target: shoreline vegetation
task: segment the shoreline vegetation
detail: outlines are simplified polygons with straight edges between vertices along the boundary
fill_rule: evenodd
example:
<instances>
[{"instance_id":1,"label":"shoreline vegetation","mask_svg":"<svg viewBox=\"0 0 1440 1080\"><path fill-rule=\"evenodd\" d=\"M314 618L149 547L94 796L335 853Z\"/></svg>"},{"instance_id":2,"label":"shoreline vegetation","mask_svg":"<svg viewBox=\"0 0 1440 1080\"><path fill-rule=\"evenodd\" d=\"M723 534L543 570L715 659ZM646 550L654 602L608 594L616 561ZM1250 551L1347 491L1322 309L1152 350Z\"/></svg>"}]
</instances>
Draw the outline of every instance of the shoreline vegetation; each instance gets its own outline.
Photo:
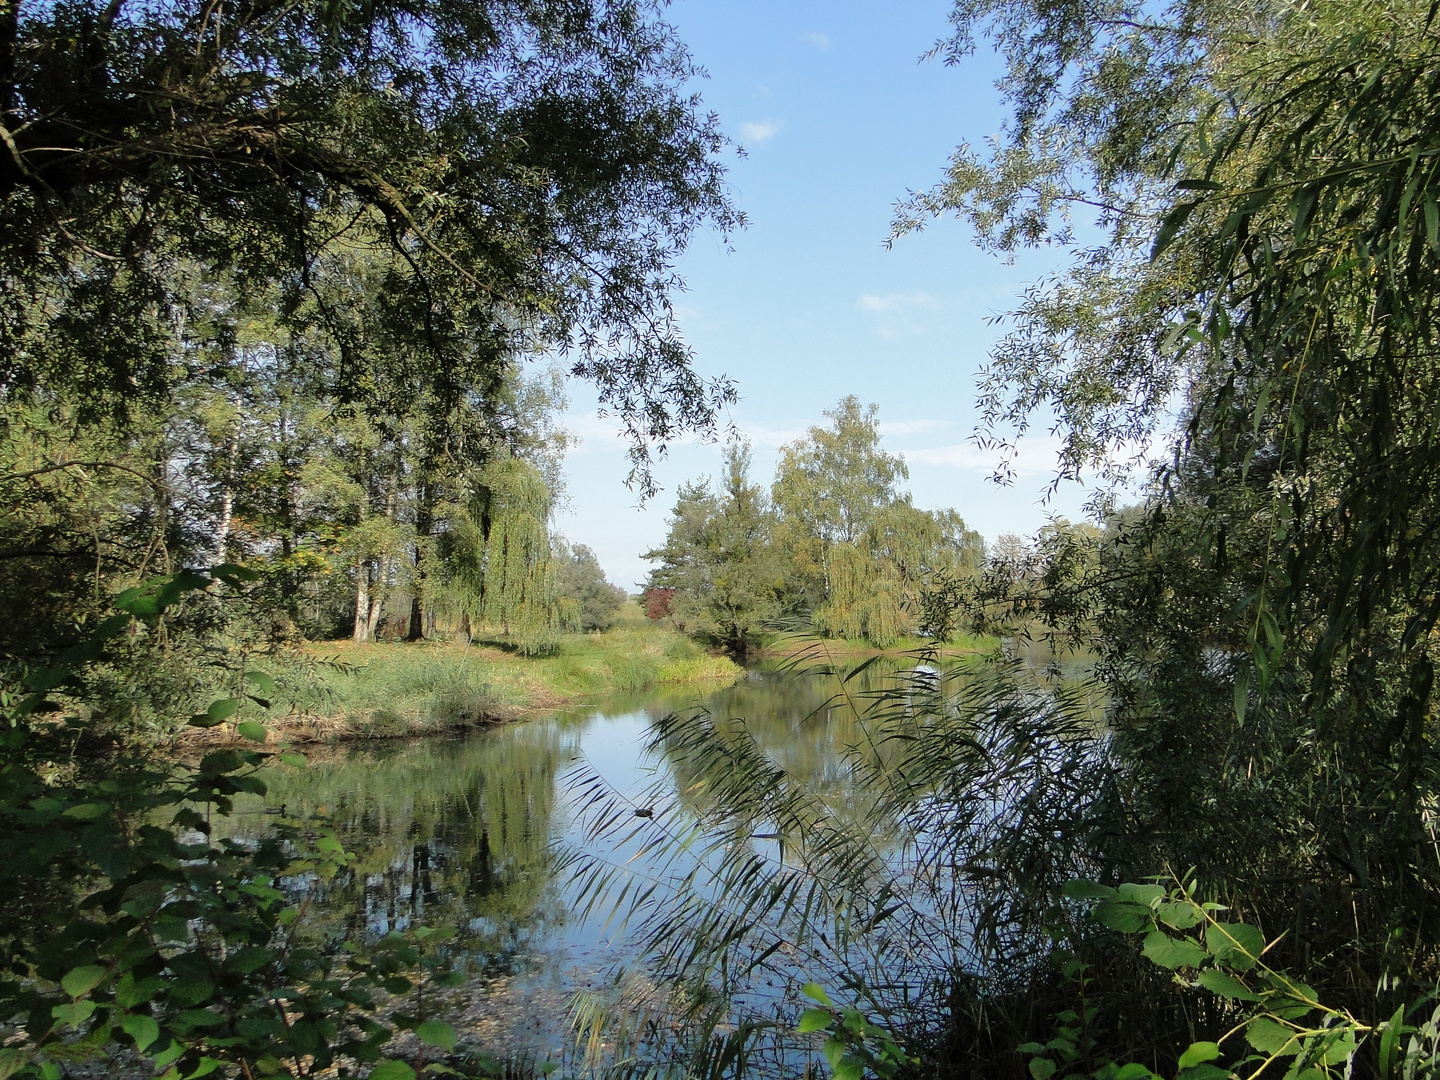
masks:
<instances>
[{"instance_id":1,"label":"shoreline vegetation","mask_svg":"<svg viewBox=\"0 0 1440 1080\"><path fill-rule=\"evenodd\" d=\"M742 676L745 670L727 657L711 654L682 634L663 628L631 625L602 632L563 634L552 654L529 657L512 648L489 642L430 641L407 643L328 641L309 644L296 674L282 681L289 711L277 710L266 723L270 743L316 743L422 737L513 722L610 695L667 686L729 685ZM187 729L176 741L179 746L244 742L227 724L207 730Z\"/></svg>"},{"instance_id":2,"label":"shoreline vegetation","mask_svg":"<svg viewBox=\"0 0 1440 1080\"><path fill-rule=\"evenodd\" d=\"M744 677L746 668L725 655L712 652L677 630L652 624L631 624L601 632L564 634L553 653L537 657L491 642L428 641L411 643L330 641L309 643L290 678L282 679L288 710L277 709L265 724L270 744L317 744L425 737L516 722L613 695L670 688L722 688ZM901 655L934 646L922 639L902 639L885 650L863 641L781 634L750 655L763 665L850 663L881 655ZM186 728L174 739L178 748L241 744L246 742L229 724L209 729ZM934 651L940 656L974 655L985 651L998 640L961 635Z\"/></svg>"}]
</instances>

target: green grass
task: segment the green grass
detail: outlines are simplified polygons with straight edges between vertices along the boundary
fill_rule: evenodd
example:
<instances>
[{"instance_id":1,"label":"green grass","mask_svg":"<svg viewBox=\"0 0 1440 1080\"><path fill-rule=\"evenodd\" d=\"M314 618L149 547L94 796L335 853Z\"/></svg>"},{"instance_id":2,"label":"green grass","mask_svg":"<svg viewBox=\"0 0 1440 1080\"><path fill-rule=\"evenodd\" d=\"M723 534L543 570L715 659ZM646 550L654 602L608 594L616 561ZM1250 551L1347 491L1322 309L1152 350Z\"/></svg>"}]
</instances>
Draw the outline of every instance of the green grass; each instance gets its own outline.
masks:
<instances>
[{"instance_id":1,"label":"green grass","mask_svg":"<svg viewBox=\"0 0 1440 1080\"><path fill-rule=\"evenodd\" d=\"M381 644L320 643L310 650L315 661L290 680L288 698L315 738L376 737L423 733L518 716L602 696L669 685L729 684L743 671L727 658L709 655L682 634L652 625L622 626L604 633L564 635L554 654L528 658L495 646L446 643Z\"/></svg>"}]
</instances>

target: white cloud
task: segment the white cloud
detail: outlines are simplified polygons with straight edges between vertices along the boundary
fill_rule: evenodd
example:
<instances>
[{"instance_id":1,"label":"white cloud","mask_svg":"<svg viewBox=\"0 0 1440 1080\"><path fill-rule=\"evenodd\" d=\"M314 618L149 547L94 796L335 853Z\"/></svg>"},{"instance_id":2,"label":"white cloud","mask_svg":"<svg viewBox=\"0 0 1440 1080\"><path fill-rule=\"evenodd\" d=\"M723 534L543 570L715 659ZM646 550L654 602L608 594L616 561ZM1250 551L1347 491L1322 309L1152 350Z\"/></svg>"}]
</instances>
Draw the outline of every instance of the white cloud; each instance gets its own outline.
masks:
<instances>
[{"instance_id":1,"label":"white cloud","mask_svg":"<svg viewBox=\"0 0 1440 1080\"><path fill-rule=\"evenodd\" d=\"M825 51L829 49L832 43L828 35L823 32L815 31L804 34L801 39L802 43L806 44L819 51Z\"/></svg>"},{"instance_id":2,"label":"white cloud","mask_svg":"<svg viewBox=\"0 0 1440 1080\"><path fill-rule=\"evenodd\" d=\"M783 126L781 121L768 120L748 121L741 124L740 129L743 138L753 143L759 143L764 142L772 138L780 132Z\"/></svg>"},{"instance_id":3,"label":"white cloud","mask_svg":"<svg viewBox=\"0 0 1440 1080\"><path fill-rule=\"evenodd\" d=\"M950 421L935 419L916 419L903 421L882 421L877 424L880 435L887 437L909 435L950 426Z\"/></svg>"},{"instance_id":4,"label":"white cloud","mask_svg":"<svg viewBox=\"0 0 1440 1080\"><path fill-rule=\"evenodd\" d=\"M889 294L883 295L864 294L859 299L858 304L863 310L884 314L892 314L921 308L934 309L939 307L939 301L933 296L921 290L907 294Z\"/></svg>"},{"instance_id":5,"label":"white cloud","mask_svg":"<svg viewBox=\"0 0 1440 1080\"><path fill-rule=\"evenodd\" d=\"M1012 455L998 447L981 448L970 442L932 448L906 450L904 454L908 463L950 467L989 474L996 472L1002 462L1009 456L1009 471L1018 477L1053 475L1057 468L1061 442L1059 436L1041 436L1018 440Z\"/></svg>"}]
</instances>

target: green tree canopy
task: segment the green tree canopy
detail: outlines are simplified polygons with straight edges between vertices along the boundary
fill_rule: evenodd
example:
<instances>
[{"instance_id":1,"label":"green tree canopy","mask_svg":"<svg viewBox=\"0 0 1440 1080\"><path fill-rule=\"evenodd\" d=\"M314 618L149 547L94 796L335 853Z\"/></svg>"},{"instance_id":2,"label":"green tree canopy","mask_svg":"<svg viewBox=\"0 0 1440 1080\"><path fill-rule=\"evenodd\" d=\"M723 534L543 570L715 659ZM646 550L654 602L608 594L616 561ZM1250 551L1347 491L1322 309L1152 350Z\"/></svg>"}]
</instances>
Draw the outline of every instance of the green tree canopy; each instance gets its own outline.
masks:
<instances>
[{"instance_id":1,"label":"green tree canopy","mask_svg":"<svg viewBox=\"0 0 1440 1080\"><path fill-rule=\"evenodd\" d=\"M686 485L680 491L665 545L643 556L659 564L648 581L648 588L674 588L669 615L679 627L715 641L743 656L781 613L786 573L772 539L774 518L763 488L750 482L751 451L747 445L735 445L726 452L724 485L718 493L711 491L708 480Z\"/></svg>"},{"instance_id":2,"label":"green tree canopy","mask_svg":"<svg viewBox=\"0 0 1440 1080\"><path fill-rule=\"evenodd\" d=\"M561 607L561 622L576 630L602 630L614 625L618 613L629 598L625 590L609 582L593 550L584 544L571 545L562 537L555 537L552 543L556 598Z\"/></svg>"},{"instance_id":3,"label":"green tree canopy","mask_svg":"<svg viewBox=\"0 0 1440 1080\"><path fill-rule=\"evenodd\" d=\"M117 409L165 391L178 367L202 362L199 346L228 327L211 325L213 296L278 290L279 312L292 326L326 337L341 357L333 390L346 400L375 401L362 353L366 340L380 342L411 385L429 386L443 409L521 350L543 347L571 352L573 372L596 381L604 403L625 420L642 474L646 441L662 443L682 427L706 427L730 388L701 381L668 315L673 263L695 227L735 225L715 158L722 136L683 85L695 72L686 53L649 3L621 0L574 3L439 0L354 6L261 1L222 11L206 3L61 0L8 3L0 14L0 111L7 151L0 159L0 386L74 390L93 408ZM362 263L365 281L335 288Z\"/></svg>"}]
</instances>

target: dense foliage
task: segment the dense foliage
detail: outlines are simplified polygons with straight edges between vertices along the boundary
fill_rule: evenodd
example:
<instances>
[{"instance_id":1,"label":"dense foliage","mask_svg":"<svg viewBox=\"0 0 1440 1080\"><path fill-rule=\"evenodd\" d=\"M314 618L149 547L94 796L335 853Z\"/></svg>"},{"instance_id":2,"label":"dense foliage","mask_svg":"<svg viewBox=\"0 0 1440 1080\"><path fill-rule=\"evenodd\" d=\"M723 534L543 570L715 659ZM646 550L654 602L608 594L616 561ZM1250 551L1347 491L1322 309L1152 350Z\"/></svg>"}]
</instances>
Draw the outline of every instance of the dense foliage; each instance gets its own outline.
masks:
<instances>
[{"instance_id":1,"label":"dense foliage","mask_svg":"<svg viewBox=\"0 0 1440 1080\"><path fill-rule=\"evenodd\" d=\"M783 448L770 495L749 481L750 455L747 447L729 451L722 490L716 494L704 480L686 485L679 493L665 545L645 555L658 564L648 583L650 589L674 589L664 612L677 626L742 653L767 630L804 619L824 633L886 646L918 630L933 631L919 596L932 582L966 578L984 565L984 541L952 510L920 511L898 487L908 476L904 460L881 449L875 407L863 408L855 397L847 397L826 414L831 424L811 428L805 437Z\"/></svg>"}]
</instances>

